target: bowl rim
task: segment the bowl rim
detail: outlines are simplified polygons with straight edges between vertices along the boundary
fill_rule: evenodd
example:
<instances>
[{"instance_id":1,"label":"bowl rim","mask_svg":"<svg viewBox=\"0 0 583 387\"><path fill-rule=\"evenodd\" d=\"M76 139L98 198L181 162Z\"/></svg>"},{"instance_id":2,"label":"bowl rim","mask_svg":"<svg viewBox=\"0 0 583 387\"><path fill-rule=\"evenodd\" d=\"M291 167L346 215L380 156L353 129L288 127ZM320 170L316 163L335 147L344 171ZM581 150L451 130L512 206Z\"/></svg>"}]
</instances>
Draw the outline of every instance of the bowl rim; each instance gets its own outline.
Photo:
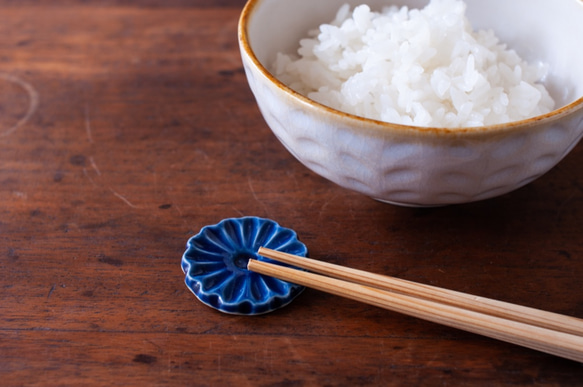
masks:
<instances>
[{"instance_id":1,"label":"bowl rim","mask_svg":"<svg viewBox=\"0 0 583 387\"><path fill-rule=\"evenodd\" d=\"M241 12L238 24L238 39L240 48L249 58L262 75L283 92L299 102L308 106L313 109L329 114L338 118L350 119L368 127L369 129L374 128L382 132L393 131L414 133L452 136L501 133L510 131L519 130L535 125L554 121L583 109L583 96L569 103L554 109L547 113L516 121L490 125L453 128L426 126L418 126L395 123L368 118L345 112L317 102L287 86L269 71L258 59L250 45L248 28L252 14L262 0L248 0Z\"/></svg>"}]
</instances>

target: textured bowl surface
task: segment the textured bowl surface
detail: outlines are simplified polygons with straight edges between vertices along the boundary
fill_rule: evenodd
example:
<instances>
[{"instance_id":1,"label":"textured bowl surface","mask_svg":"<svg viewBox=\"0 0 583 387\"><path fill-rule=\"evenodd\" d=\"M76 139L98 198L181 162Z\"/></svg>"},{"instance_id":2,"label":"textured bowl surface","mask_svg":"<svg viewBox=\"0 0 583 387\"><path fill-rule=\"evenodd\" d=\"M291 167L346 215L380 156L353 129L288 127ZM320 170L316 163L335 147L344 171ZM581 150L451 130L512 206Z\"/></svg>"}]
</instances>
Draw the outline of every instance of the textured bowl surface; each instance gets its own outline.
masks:
<instances>
[{"instance_id":1,"label":"textured bowl surface","mask_svg":"<svg viewBox=\"0 0 583 387\"><path fill-rule=\"evenodd\" d=\"M253 217L225 219L217 224L203 227L198 234L189 239L186 250L182 258L182 269L186 276L185 281L186 285L200 301L209 306L225 313L245 315L264 314L289 304L305 288L301 286L256 273L247 270L247 263L250 258L277 263L256 254L260 246L301 256L307 256L307 247L298 240L295 231L280 226L272 220Z\"/></svg>"},{"instance_id":2,"label":"textured bowl surface","mask_svg":"<svg viewBox=\"0 0 583 387\"><path fill-rule=\"evenodd\" d=\"M457 129L414 127L387 123L361 118L323 106L291 90L276 79L268 70L278 52L291 52L305 32L331 19L344 0L297 0L293 2L282 0L250 0L242 14L239 27L239 40L243 62L249 84L267 124L281 142L299 161L318 174L341 186L364 194L379 200L407 206L432 206L470 202L498 196L523 186L549 171L577 144L583 134L583 50L577 50L579 37L583 35L583 3L578 0L494 0L490 1L468 0L468 16L475 28L490 28L527 60L548 62L551 69L547 86L560 107L549 114L503 125ZM393 1L392 4L422 7L428 1ZM369 0L372 9L387 4L386 0ZM362 2L349 0L353 6Z\"/></svg>"}]
</instances>

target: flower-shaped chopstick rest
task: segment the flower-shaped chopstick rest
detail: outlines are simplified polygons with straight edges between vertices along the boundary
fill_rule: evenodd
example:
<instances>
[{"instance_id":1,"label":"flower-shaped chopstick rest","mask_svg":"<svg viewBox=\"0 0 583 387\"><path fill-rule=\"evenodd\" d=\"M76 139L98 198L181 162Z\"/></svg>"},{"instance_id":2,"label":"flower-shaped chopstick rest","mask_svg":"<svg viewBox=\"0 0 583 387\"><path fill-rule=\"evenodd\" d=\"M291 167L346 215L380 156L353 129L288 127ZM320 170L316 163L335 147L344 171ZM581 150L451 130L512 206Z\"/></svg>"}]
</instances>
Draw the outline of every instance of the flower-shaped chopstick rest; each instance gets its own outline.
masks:
<instances>
[{"instance_id":1,"label":"flower-shaped chopstick rest","mask_svg":"<svg viewBox=\"0 0 583 387\"><path fill-rule=\"evenodd\" d=\"M302 292L305 287L246 270L249 258L277 263L276 262L258 255L257 250L262 247L306 257L307 247L297 239L297 234L292 230L282 227L272 220L255 217L225 219L217 224L203 227L199 233L188 240L187 248L182 258L182 268L186 276L185 281L186 285L200 301L209 306L225 313L245 315L253 315L266 313L287 305Z\"/></svg>"}]
</instances>

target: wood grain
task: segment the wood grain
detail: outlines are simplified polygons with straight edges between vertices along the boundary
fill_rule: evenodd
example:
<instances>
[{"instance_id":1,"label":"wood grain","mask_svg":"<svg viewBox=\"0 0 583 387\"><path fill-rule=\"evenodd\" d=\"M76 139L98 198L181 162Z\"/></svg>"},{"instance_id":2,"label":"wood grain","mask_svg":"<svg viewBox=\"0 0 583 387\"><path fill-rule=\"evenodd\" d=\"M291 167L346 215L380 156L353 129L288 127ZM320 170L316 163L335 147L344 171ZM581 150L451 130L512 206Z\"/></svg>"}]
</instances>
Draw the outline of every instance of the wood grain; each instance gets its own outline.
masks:
<instances>
[{"instance_id":1,"label":"wood grain","mask_svg":"<svg viewBox=\"0 0 583 387\"><path fill-rule=\"evenodd\" d=\"M262 119L244 77L237 47L236 26L244 1L50 1L0 1L0 76L0 93L0 380L2 385L250 385L329 386L376 385L577 385L583 377L581 364L314 291L307 291L288 307L261 317L225 316L200 304L184 285L180 261L187 239L202 227L228 217L253 215L271 218L296 231L313 258L487 297L583 318L583 245L580 240L583 229L583 154L580 145L553 170L525 188L496 199L467 205L428 209L401 208L380 203L338 187L307 170L280 145ZM5 135L25 116L33 93L39 102L26 122Z\"/></svg>"}]
</instances>

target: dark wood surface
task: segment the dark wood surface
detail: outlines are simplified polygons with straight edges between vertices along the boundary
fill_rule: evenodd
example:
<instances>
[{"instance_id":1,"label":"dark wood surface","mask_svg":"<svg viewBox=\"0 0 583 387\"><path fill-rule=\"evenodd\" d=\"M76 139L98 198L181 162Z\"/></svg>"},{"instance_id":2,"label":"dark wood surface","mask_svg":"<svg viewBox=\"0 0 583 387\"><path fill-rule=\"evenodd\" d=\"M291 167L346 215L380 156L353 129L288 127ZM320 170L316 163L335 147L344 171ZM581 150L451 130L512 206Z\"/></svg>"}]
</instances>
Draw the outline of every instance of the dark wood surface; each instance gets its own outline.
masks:
<instances>
[{"instance_id":1,"label":"dark wood surface","mask_svg":"<svg viewBox=\"0 0 583 387\"><path fill-rule=\"evenodd\" d=\"M0 385L105 385L296 386L421 385L575 385L583 383L582 364L309 290L287 307L260 317L227 316L200 304L185 286L180 264L186 241L204 226L228 217L251 215L268 217L296 231L314 258L583 318L583 171L583 149L580 145L550 173L524 188L499 198L472 204L430 209L402 208L377 202L333 185L306 169L284 150L263 121L243 75L235 30L244 1L4 1L0 10Z\"/></svg>"}]
</instances>

